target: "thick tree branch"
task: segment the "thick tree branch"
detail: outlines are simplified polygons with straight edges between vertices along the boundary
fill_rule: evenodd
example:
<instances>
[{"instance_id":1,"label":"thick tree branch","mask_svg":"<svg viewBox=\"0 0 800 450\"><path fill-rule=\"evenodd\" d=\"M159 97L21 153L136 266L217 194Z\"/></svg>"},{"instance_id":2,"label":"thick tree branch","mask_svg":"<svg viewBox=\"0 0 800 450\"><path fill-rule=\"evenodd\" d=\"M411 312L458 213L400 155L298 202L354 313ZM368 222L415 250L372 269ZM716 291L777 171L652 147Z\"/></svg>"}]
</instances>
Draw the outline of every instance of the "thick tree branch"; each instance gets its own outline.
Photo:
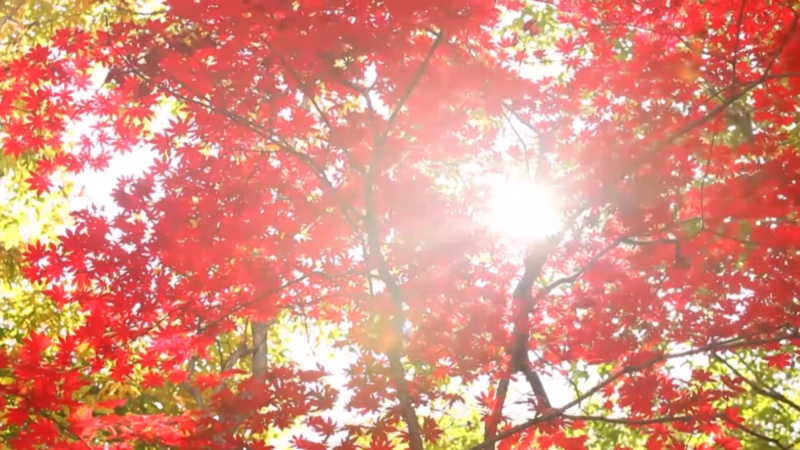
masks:
<instances>
[{"instance_id":1,"label":"thick tree branch","mask_svg":"<svg viewBox=\"0 0 800 450\"><path fill-rule=\"evenodd\" d=\"M267 342L268 332L274 320L267 322L253 322L252 325L253 349L252 364L252 374L255 376L260 376L265 374L268 368L267 355Z\"/></svg>"},{"instance_id":2,"label":"thick tree branch","mask_svg":"<svg viewBox=\"0 0 800 450\"><path fill-rule=\"evenodd\" d=\"M539 375L532 369L531 364L527 356L527 345L526 348L526 363L518 365L518 370L522 372L532 391L536 400L536 406L538 410L545 411L551 407L550 400Z\"/></svg>"},{"instance_id":3,"label":"thick tree branch","mask_svg":"<svg viewBox=\"0 0 800 450\"><path fill-rule=\"evenodd\" d=\"M537 409L544 410L550 408L550 402L539 376L531 369L528 353L530 331L529 318L540 296L533 298L532 293L534 283L541 273L549 255L558 243L555 239L531 244L526 250L525 264L523 274L513 292L514 307L516 308L512 338L507 348L507 353L510 357L509 366L498 383L498 396L493 410L490 414L492 419L487 425L484 431L485 441L492 441L496 432L496 427L502 414L511 375L522 371L537 400ZM489 448L494 448L493 443Z\"/></svg>"},{"instance_id":4,"label":"thick tree branch","mask_svg":"<svg viewBox=\"0 0 800 450\"><path fill-rule=\"evenodd\" d=\"M504 374L499 382L495 397L495 403L489 414L489 419L484 430L484 441L488 441L493 438L497 431L497 428L502 417L502 413L509 387L510 383L510 375Z\"/></svg>"},{"instance_id":5,"label":"thick tree branch","mask_svg":"<svg viewBox=\"0 0 800 450\"><path fill-rule=\"evenodd\" d=\"M509 371L508 375L518 371L523 373L537 399L539 409L546 409L550 407L550 402L538 375L531 370L528 352L530 337L530 317L542 296L532 297L533 284L539 276L549 256L558 244L554 241L547 240L530 245L527 251L523 275L513 293L513 297L519 309L515 318L512 345L510 349L512 371Z\"/></svg>"},{"instance_id":6,"label":"thick tree branch","mask_svg":"<svg viewBox=\"0 0 800 450\"><path fill-rule=\"evenodd\" d=\"M196 369L197 362L199 358L196 354L190 360L188 366L188 381L181 382L181 386L189 392L192 396L196 403L201 409L205 409L205 403L203 398L202 393L198 387L191 384L192 378Z\"/></svg>"}]
</instances>

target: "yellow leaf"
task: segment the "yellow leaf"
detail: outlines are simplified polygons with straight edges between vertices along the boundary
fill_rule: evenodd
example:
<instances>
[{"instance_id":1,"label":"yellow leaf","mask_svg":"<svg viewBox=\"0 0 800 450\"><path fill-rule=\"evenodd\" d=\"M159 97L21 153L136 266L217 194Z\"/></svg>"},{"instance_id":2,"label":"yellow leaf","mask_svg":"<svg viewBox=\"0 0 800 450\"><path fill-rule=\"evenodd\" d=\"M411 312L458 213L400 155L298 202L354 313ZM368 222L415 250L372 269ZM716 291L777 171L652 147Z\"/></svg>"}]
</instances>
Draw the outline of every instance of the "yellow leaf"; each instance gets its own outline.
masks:
<instances>
[{"instance_id":1,"label":"yellow leaf","mask_svg":"<svg viewBox=\"0 0 800 450\"><path fill-rule=\"evenodd\" d=\"M686 81L690 82L694 82L701 74L701 73L694 64L688 63L681 67L679 74L680 78Z\"/></svg>"},{"instance_id":2,"label":"yellow leaf","mask_svg":"<svg viewBox=\"0 0 800 450\"><path fill-rule=\"evenodd\" d=\"M99 398L103 398L108 396L112 396L121 386L120 382L114 381L116 382L110 383L112 384L107 385L103 388L98 396Z\"/></svg>"},{"instance_id":3,"label":"yellow leaf","mask_svg":"<svg viewBox=\"0 0 800 450\"><path fill-rule=\"evenodd\" d=\"M272 143L266 145L262 147L262 151L267 152L275 152L280 151L281 147L279 144Z\"/></svg>"},{"instance_id":4,"label":"yellow leaf","mask_svg":"<svg viewBox=\"0 0 800 450\"><path fill-rule=\"evenodd\" d=\"M140 392L138 388L132 385L128 384L125 384L119 387L118 393L122 396L125 396L129 394L134 397L140 396Z\"/></svg>"},{"instance_id":5,"label":"yellow leaf","mask_svg":"<svg viewBox=\"0 0 800 450\"><path fill-rule=\"evenodd\" d=\"M71 420L78 421L87 420L92 418L92 412L93 412L92 408L85 406L80 406L73 412Z\"/></svg>"}]
</instances>

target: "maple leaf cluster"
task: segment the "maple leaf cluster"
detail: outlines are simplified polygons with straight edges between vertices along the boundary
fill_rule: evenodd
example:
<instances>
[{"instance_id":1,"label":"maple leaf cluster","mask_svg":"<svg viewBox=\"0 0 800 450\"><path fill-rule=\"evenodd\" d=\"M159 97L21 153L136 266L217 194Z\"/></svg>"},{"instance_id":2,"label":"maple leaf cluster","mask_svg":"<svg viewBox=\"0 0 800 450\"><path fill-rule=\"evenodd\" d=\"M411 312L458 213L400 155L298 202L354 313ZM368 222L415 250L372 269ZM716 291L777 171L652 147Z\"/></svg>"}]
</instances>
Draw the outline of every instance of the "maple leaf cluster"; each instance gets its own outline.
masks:
<instances>
[{"instance_id":1,"label":"maple leaf cluster","mask_svg":"<svg viewBox=\"0 0 800 450\"><path fill-rule=\"evenodd\" d=\"M750 391L744 377L700 369L680 380L669 363L698 355L716 358L757 348L772 367L786 368L797 360L796 214L798 157L793 132L800 93L800 10L778 1L563 1L534 8L524 2L485 0L289 1L171 0L162 14L93 31L64 29L46 46L36 47L8 67L0 101L5 156L35 155L39 166L29 183L34 192L48 192L52 171L102 170L113 156L149 147L157 156L143 175L121 179L112 194L119 211L113 218L93 209L78 211L57 245L32 244L25 254L27 280L43 285L59 308L78 306L83 320L68 330L44 329L0 354L0 405L12 448L207 448L271 448L270 433L302 423L312 431L291 440L295 449L422 448L442 436L432 405L478 404L485 426L484 442L474 448L592 448L586 424L610 422L641 430L650 449L739 448L743 433L772 443L781 441L751 427L732 405ZM488 205L481 179L527 164L564 199L564 228L553 236L516 247L507 245L474 217ZM290 316L341 329L334 346L354 356L341 387L321 364L313 370L265 351L268 325ZM598 380L581 389L568 404L550 404L537 390L538 374L569 377L580 367L597 367ZM514 371L523 373L533 389L522 419L509 417L504 398ZM188 397L169 412L140 404L146 396L163 389ZM562 75L527 77L519 65L558 58ZM520 127L538 136L534 145L518 133L520 152L495 145L507 129ZM448 388L454 379L468 386L483 379L492 386L477 398ZM167 99L177 105L167 126L154 127L156 112ZM602 407L597 415L575 415L575 406L593 402ZM68 141L70 123L88 121L77 142ZM223 355L218 340L233 334L242 341ZM100 89L89 82L97 65L108 71ZM349 422L335 416L344 409L366 420ZM479 177L458 176L465 167L478 167ZM521 18L521 26L508 28L505 17ZM520 209L538 207L521 199ZM103 395L87 394L103 384Z\"/></svg>"}]
</instances>

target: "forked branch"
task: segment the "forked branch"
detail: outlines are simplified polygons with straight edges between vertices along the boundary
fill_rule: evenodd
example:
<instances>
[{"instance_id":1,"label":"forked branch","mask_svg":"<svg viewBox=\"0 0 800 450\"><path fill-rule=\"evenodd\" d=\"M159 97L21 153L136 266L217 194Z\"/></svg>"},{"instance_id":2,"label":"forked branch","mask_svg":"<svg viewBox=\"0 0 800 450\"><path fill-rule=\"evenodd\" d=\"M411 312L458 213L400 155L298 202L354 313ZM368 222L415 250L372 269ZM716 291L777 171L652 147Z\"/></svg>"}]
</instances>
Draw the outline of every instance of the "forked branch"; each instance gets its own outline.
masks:
<instances>
[{"instance_id":1,"label":"forked branch","mask_svg":"<svg viewBox=\"0 0 800 450\"><path fill-rule=\"evenodd\" d=\"M399 113L421 79L436 51L444 38L444 33L440 32L406 90L393 110L388 120L386 131L382 134L374 133L373 158L364 176L364 186L366 234L366 246L365 259L368 274L372 272L372 264L375 264L380 278L386 286L394 305L394 313L392 319L392 325L398 336L402 336L402 330L405 323L403 311L405 303L403 291L392 274L383 252L380 231L380 223L376 213L375 186L376 175L380 170L380 156L383 151L383 145ZM402 414L407 425L411 450L423 450L424 446L419 422L405 377L405 371L401 357L404 351L404 344L401 340L387 352L392 377L395 384Z\"/></svg>"},{"instance_id":2,"label":"forked branch","mask_svg":"<svg viewBox=\"0 0 800 450\"><path fill-rule=\"evenodd\" d=\"M637 365L626 366L612 374L570 402L558 408L553 408L534 418L496 434L493 438L486 440L468 450L483 450L493 448L494 443L515 435L537 425L548 422L563 416L570 409L581 404L611 384L616 382L627 375L643 371L655 365L668 360L723 350L733 350L754 345L762 345L800 337L797 332L787 332L763 338L755 338L759 336L768 336L783 327L780 327L767 332L761 331L743 334L739 336L709 344L705 346L679 352L657 356Z\"/></svg>"}]
</instances>

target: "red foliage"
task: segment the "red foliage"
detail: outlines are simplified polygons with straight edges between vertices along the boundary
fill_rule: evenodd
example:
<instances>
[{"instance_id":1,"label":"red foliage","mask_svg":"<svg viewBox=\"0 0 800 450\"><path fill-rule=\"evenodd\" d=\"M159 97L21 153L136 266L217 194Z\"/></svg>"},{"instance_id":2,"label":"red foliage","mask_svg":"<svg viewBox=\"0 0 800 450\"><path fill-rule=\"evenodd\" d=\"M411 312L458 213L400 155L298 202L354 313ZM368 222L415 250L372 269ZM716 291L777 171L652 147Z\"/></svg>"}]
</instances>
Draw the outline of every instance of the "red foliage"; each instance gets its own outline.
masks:
<instances>
[{"instance_id":1,"label":"red foliage","mask_svg":"<svg viewBox=\"0 0 800 450\"><path fill-rule=\"evenodd\" d=\"M512 114L535 130L555 130L542 152L550 159L549 181L564 196L569 239L563 233L529 251L547 253L543 272L566 277L536 291L537 309L517 325L540 330L526 342L548 362L532 362L536 371L573 362L614 364L614 371L584 396L631 413L631 426L648 426L648 448L681 448L675 433L715 432L719 446L739 449L738 441L719 432L726 419L711 402L740 395L739 385L699 371L682 387L663 366L670 358L757 345L769 351L769 365L784 367L795 357L768 344L797 337L795 265L798 156L785 125L794 123L798 99L798 13L775 1L559 2L557 20L572 31L554 45L569 74L568 80L521 78L508 40L492 38L503 6L519 16L519 3L472 0L308 1L171 0L165 19L119 24L96 35L69 29L6 69L15 82L1 94L5 155L36 154L42 162L30 182L32 191L47 192L52 170L103 169L111 156L147 144L161 155L141 178L120 180L112 196L121 210L113 219L88 210L75 213L76 224L55 247L32 246L26 254L28 280L48 283L59 306L77 302L87 315L85 324L58 343L36 334L0 363L15 381L1 385L7 424L20 427L12 448L86 448L105 441L124 449L142 441L177 448L234 448L243 438L230 432L242 428L257 433L303 421L318 433L293 440L297 449L329 448L336 433L342 448L355 448L358 436L371 436L373 449L390 448L398 430L413 449L442 435L434 420L420 412L437 400L459 402L439 382L447 376L470 382L485 374L496 384L506 377L514 307L508 293L521 266L519 249L509 249L472 216L486 205L485 193L471 184L456 197L437 189L435 175L458 163L476 163L488 177L502 161L528 159L528 149L507 154L493 148L503 124L471 120L478 111L495 119ZM233 330L241 317L265 323L287 309L349 329L339 346L359 350L349 373L349 410L379 415L374 425L352 426L325 415L341 398L322 373L290 365L270 366L264 373L191 376L188 361L208 351L218 334ZM105 366L122 382L141 371L145 390L171 384L205 391L208 401L180 415L93 413L74 393ZM493 429L486 437L511 448L521 441L576 450L590 445L563 430L594 419L569 417L565 408L531 409L531 420L515 427L490 417L506 396L493 393L481 400ZM756 128L743 143L723 138L737 99L748 97ZM182 101L181 114L156 133L143 126L163 96ZM90 136L55 158L46 155L63 148L67 126L75 117L92 118ZM89 66L96 61L109 68L105 89L87 91ZM533 38L547 33L529 20L519 32ZM370 296L363 287L377 276L386 288ZM692 349L677 356L666 344L690 344ZM80 345L94 350L78 359L70 356ZM619 41L627 36L632 48L621 57ZM407 376L404 359L417 368Z\"/></svg>"}]
</instances>

